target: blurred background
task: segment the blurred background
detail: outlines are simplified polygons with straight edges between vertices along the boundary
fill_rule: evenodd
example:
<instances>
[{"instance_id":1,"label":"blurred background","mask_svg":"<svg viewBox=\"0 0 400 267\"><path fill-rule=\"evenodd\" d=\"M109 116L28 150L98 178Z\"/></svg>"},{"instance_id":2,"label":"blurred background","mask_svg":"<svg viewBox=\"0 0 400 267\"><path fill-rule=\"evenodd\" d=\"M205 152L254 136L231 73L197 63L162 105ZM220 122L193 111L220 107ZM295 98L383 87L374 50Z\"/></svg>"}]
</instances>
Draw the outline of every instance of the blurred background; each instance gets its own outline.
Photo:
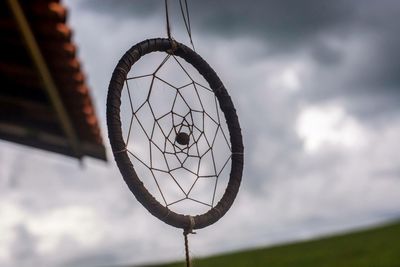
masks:
<instances>
[{"instance_id":1,"label":"blurred background","mask_svg":"<svg viewBox=\"0 0 400 267\"><path fill-rule=\"evenodd\" d=\"M222 253L311 239L397 221L400 216L400 108L400 64L398 27L400 14L400 2L394 0L334 1L216 1L188 1L195 49L216 71L231 95L239 116L245 143L245 166L242 185L233 207L219 222L190 236L191 255L198 258ZM13 267L39 266L125 266L168 262L184 259L182 231L166 225L148 213L135 199L120 176L109 147L106 130L105 105L108 83L115 65L126 50L146 38L166 37L164 2L153 0L74 0L59 1L47 0L8 0L0 3L0 79L0 265ZM177 0L169 0L173 36L182 43L189 44ZM381 251L400 251L392 241L385 239L380 243ZM375 237L363 239L364 245L373 242ZM241 265L264 266L266 262Z\"/></svg>"}]
</instances>

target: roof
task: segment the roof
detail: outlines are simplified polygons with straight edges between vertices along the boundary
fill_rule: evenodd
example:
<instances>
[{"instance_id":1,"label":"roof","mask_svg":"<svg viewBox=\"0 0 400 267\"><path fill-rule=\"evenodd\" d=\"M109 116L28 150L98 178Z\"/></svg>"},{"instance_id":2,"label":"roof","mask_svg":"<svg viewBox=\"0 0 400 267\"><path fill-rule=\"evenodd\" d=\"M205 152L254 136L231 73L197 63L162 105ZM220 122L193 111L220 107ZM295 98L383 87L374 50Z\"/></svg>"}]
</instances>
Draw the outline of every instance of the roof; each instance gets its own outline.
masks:
<instances>
[{"instance_id":1,"label":"roof","mask_svg":"<svg viewBox=\"0 0 400 267\"><path fill-rule=\"evenodd\" d=\"M0 138L6 140L78 158L89 156L99 159L106 160L106 155L97 117L77 54L77 47L71 40L73 30L66 24L67 16L67 10L59 1L51 0L9 0L0 2Z\"/></svg>"}]
</instances>

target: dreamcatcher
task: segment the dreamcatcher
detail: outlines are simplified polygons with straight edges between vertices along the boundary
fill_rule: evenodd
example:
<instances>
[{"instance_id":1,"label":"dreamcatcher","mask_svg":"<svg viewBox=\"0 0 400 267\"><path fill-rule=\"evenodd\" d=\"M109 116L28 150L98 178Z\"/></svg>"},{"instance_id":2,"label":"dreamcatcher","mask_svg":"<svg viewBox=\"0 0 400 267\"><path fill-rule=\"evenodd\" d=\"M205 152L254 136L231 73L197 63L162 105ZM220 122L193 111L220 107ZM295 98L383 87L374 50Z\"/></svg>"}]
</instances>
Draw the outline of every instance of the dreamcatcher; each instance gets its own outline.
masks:
<instances>
[{"instance_id":1,"label":"dreamcatcher","mask_svg":"<svg viewBox=\"0 0 400 267\"><path fill-rule=\"evenodd\" d=\"M235 108L226 89L213 69L195 52L191 34L190 21L187 2L179 1L184 21L193 49L174 40L171 36L167 0L165 0L166 20L168 38L149 39L135 45L124 54L115 68L109 85L107 101L107 120L109 137L115 160L126 183L139 202L153 215L167 224L184 230L186 258L187 266L190 266L187 235L198 229L211 225L220 219L230 208L238 192L242 176L243 162L243 145L241 131ZM140 73L144 68L139 65L144 62L149 71Z\"/></svg>"}]
</instances>

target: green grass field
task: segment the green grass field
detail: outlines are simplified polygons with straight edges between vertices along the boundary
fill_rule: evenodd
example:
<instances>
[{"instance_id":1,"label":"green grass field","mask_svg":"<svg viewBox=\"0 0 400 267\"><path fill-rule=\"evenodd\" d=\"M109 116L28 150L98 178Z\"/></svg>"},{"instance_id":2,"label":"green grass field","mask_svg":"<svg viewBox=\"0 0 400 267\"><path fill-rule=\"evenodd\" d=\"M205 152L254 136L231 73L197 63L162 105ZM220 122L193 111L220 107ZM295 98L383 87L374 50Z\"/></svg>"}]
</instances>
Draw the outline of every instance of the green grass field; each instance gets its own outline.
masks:
<instances>
[{"instance_id":1,"label":"green grass field","mask_svg":"<svg viewBox=\"0 0 400 267\"><path fill-rule=\"evenodd\" d=\"M310 266L329 267L391 267L400 266L400 222L372 229L351 233L291 244L232 253L193 260L193 267L218 267L225 266L234 267L257 266L280 267L306 267ZM150 267L181 267L185 265L181 262L162 265L155 265Z\"/></svg>"}]
</instances>

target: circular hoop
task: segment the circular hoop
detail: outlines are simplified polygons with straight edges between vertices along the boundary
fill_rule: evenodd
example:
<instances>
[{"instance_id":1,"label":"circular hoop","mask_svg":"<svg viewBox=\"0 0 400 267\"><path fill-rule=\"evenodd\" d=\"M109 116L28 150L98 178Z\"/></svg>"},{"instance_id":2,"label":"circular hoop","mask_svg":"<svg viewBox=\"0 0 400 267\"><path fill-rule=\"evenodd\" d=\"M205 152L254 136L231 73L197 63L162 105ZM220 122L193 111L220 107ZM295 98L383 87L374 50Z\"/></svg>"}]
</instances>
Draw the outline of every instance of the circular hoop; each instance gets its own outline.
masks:
<instances>
[{"instance_id":1,"label":"circular hoop","mask_svg":"<svg viewBox=\"0 0 400 267\"><path fill-rule=\"evenodd\" d=\"M108 134L115 160L120 171L126 183L139 202L153 215L159 219L172 226L185 229L196 229L203 228L212 224L219 220L230 208L236 196L239 189L242 176L243 166L243 144L241 130L235 108L229 95L223 84L213 69L198 54L188 47L175 41L168 39L157 38L146 40L135 45L124 54L118 63L112 75L108 90L107 103L107 116ZM136 62L143 56L155 51L171 53L182 58L196 69L203 76L210 86L218 100L221 109L225 117L229 132L232 149L231 166L231 170L228 185L221 199L216 206L212 208L204 214L192 216L176 213L165 207L154 198L145 187L137 175L127 153L126 145L123 139L120 116L121 98L121 94L126 77L132 66Z\"/></svg>"}]
</instances>

